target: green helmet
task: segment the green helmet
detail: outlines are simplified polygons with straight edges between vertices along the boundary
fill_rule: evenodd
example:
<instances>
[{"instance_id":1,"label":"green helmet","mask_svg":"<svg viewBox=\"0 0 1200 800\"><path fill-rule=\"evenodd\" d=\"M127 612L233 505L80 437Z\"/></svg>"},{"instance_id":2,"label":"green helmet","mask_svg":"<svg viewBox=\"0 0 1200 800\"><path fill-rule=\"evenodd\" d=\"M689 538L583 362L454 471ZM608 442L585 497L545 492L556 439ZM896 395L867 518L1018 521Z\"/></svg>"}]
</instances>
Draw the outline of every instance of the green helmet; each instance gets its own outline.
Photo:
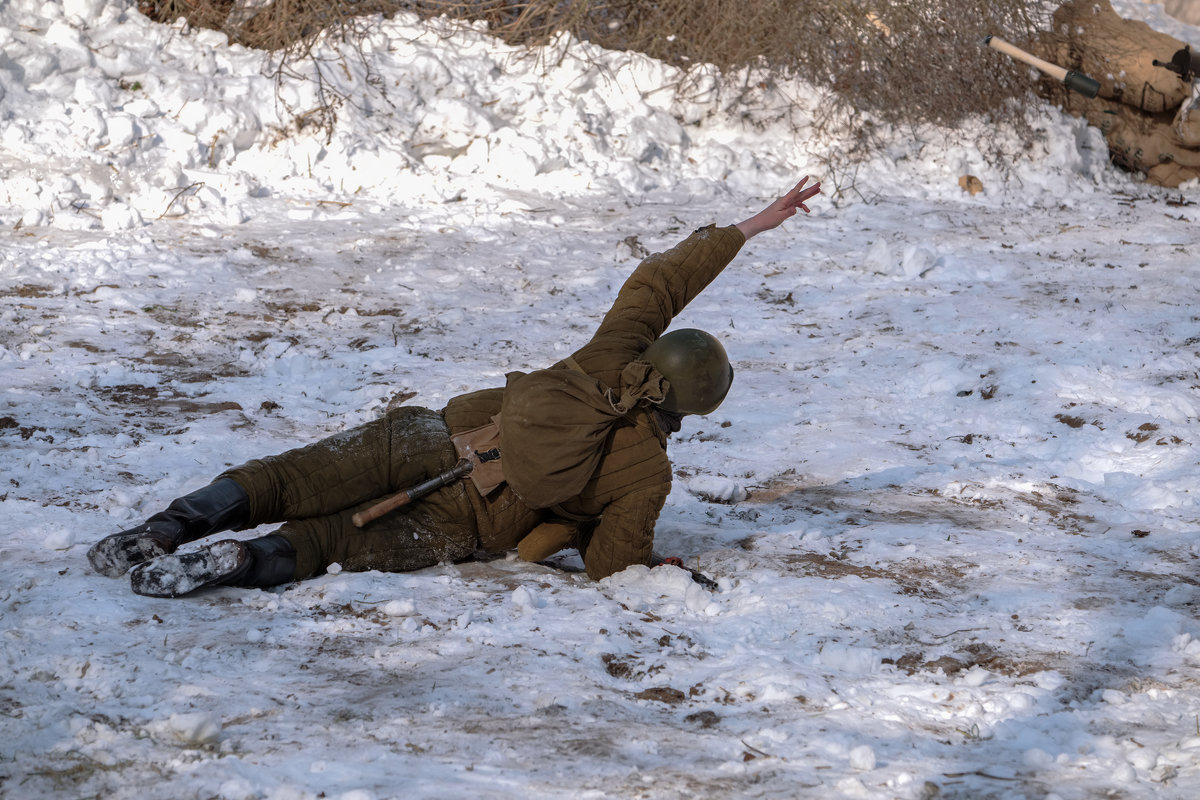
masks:
<instances>
[{"instance_id":1,"label":"green helmet","mask_svg":"<svg viewBox=\"0 0 1200 800\"><path fill-rule=\"evenodd\" d=\"M708 414L715 410L724 399L732 384L733 370L723 346L715 337L701 330L688 328L667 333L650 345L641 358L653 365L669 383L669 389L660 407L667 411L685 414Z\"/></svg>"}]
</instances>

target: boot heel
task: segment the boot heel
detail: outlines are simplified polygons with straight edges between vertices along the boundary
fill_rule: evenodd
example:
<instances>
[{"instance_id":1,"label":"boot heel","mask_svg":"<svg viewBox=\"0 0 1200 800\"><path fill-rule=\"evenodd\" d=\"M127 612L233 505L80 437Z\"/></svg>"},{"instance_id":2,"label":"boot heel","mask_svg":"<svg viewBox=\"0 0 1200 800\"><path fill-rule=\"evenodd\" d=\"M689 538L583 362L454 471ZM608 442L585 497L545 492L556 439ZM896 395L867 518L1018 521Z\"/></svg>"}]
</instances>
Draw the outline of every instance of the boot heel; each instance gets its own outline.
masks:
<instances>
[{"instance_id":1,"label":"boot heel","mask_svg":"<svg viewBox=\"0 0 1200 800\"><path fill-rule=\"evenodd\" d=\"M107 577L116 578L126 573L133 565L142 563L172 552L176 549L180 534L178 530L179 526L168 523L146 523L135 528L105 537L88 550L87 556L89 563L96 572Z\"/></svg>"},{"instance_id":2,"label":"boot heel","mask_svg":"<svg viewBox=\"0 0 1200 800\"><path fill-rule=\"evenodd\" d=\"M249 496L234 480L225 478L175 500L165 510L154 515L137 527L108 536L96 543L88 552L87 557L94 570L108 577L119 577L136 565L175 551L179 546L211 534L237 527L245 523L249 515Z\"/></svg>"},{"instance_id":3,"label":"boot heel","mask_svg":"<svg viewBox=\"0 0 1200 800\"><path fill-rule=\"evenodd\" d=\"M219 584L244 569L250 558L249 552L242 542L234 540L226 540L186 553L165 555L135 568L130 575L131 587L134 593L145 596L174 598L188 594L206 586Z\"/></svg>"}]
</instances>

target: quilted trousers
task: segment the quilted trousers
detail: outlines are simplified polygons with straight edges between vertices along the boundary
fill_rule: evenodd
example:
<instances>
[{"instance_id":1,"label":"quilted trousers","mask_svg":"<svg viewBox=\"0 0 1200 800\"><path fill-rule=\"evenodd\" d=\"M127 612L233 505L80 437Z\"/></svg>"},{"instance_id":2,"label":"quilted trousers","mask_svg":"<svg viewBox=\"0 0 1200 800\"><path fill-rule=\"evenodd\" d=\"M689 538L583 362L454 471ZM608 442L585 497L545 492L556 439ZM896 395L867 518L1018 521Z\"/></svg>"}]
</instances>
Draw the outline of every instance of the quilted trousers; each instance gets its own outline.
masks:
<instances>
[{"instance_id":1,"label":"quilted trousers","mask_svg":"<svg viewBox=\"0 0 1200 800\"><path fill-rule=\"evenodd\" d=\"M274 533L286 538L296 550L296 581L319 573L335 562L348 571L407 571L468 558L478 546L475 513L467 496L468 484L463 480L442 488L361 528L354 527L350 517L390 494L408 488L454 465L457 457L441 413L424 408L403 406L392 410L383 417L279 455L253 460L222 474L238 483L250 498L249 517L242 529L284 522Z\"/></svg>"}]
</instances>

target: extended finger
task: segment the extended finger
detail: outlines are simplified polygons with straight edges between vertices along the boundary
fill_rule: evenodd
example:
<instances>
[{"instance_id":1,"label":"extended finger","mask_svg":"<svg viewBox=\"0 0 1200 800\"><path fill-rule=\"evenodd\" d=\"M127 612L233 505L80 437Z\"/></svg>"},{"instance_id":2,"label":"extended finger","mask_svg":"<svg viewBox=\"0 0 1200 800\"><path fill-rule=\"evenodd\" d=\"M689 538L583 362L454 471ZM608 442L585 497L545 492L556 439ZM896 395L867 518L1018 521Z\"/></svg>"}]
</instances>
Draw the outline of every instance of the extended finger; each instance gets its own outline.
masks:
<instances>
[{"instance_id":1,"label":"extended finger","mask_svg":"<svg viewBox=\"0 0 1200 800\"><path fill-rule=\"evenodd\" d=\"M802 203L815 196L821 192L821 183L817 183L812 186L800 191L797 202Z\"/></svg>"},{"instance_id":2,"label":"extended finger","mask_svg":"<svg viewBox=\"0 0 1200 800\"><path fill-rule=\"evenodd\" d=\"M780 199L789 200L794 196L802 194L804 190L804 187L808 180L808 176L805 176L802 180Z\"/></svg>"}]
</instances>

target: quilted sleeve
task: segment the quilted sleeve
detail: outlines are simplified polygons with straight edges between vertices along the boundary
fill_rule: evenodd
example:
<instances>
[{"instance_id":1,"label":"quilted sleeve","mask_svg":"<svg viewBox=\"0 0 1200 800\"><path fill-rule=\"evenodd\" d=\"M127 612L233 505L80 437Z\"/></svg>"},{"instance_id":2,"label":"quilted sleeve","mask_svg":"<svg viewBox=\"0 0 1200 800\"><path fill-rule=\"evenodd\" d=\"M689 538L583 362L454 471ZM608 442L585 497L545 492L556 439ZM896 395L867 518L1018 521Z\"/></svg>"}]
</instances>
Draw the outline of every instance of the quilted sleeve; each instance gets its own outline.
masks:
<instances>
[{"instance_id":1,"label":"quilted sleeve","mask_svg":"<svg viewBox=\"0 0 1200 800\"><path fill-rule=\"evenodd\" d=\"M709 226L695 232L684 241L667 251L649 256L639 265L623 285L614 304L601 323L596 336L601 336L613 329L635 331L651 341L657 339L670 323L735 257L746 239L734 225L724 228Z\"/></svg>"},{"instance_id":2,"label":"quilted sleeve","mask_svg":"<svg viewBox=\"0 0 1200 800\"><path fill-rule=\"evenodd\" d=\"M605 369L619 368L639 355L668 328L671 322L735 257L745 242L745 236L734 226L720 228L709 226L697 231L670 250L647 257L626 280L591 341L574 355L581 368L613 385L612 378L600 372Z\"/></svg>"},{"instance_id":3,"label":"quilted sleeve","mask_svg":"<svg viewBox=\"0 0 1200 800\"><path fill-rule=\"evenodd\" d=\"M639 490L617 499L605 507L602 517L585 549L584 560L587 575L597 581L634 564L649 565L652 553L655 523L663 507L670 488L670 483L663 483Z\"/></svg>"}]
</instances>

